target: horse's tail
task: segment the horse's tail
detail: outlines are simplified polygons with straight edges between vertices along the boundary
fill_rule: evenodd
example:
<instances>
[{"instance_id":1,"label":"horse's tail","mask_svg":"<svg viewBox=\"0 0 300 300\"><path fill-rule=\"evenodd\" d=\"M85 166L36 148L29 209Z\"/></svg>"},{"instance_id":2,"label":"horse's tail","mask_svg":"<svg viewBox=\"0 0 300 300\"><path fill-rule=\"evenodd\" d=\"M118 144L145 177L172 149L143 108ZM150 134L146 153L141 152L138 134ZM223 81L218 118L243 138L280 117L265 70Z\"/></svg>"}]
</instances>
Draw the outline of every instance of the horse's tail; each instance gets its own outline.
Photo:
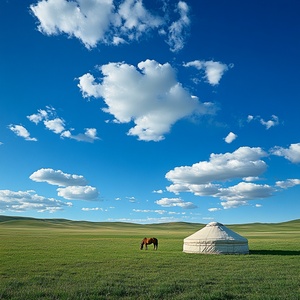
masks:
<instances>
[{"instance_id":1,"label":"horse's tail","mask_svg":"<svg viewBox=\"0 0 300 300\"><path fill-rule=\"evenodd\" d=\"M157 238L153 238L153 239L155 242L154 244L155 246L156 251L158 247L158 239Z\"/></svg>"}]
</instances>

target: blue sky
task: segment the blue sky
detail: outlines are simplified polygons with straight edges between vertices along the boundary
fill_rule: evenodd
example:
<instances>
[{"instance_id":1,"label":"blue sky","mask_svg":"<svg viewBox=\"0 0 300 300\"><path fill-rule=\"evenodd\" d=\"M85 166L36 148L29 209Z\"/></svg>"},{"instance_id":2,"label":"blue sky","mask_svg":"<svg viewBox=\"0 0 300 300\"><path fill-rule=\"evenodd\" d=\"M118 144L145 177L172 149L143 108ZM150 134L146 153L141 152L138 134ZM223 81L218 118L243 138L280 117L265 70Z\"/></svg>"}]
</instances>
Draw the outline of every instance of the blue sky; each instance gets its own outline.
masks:
<instances>
[{"instance_id":1,"label":"blue sky","mask_svg":"<svg viewBox=\"0 0 300 300\"><path fill-rule=\"evenodd\" d=\"M299 104L300 92L298 85L300 61L300 23L298 15L300 5L298 1L279 1L195 0L191 1L85 0L47 0L33 1L5 0L0 2L1 41L0 52L1 99L0 107L0 214L8 215L95 221L119 221L141 223L154 223L180 221L205 223L216 221L227 224L261 222L280 222L299 218L300 168Z\"/></svg>"}]
</instances>

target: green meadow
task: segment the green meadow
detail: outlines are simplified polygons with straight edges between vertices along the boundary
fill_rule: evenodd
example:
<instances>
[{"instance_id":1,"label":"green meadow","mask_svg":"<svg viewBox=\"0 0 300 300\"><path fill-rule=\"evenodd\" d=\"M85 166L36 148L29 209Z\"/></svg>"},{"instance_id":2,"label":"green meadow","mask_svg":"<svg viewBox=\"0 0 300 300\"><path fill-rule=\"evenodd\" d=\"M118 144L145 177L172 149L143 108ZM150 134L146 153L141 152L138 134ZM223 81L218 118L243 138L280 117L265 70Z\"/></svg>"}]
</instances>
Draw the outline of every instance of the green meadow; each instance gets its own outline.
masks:
<instances>
[{"instance_id":1,"label":"green meadow","mask_svg":"<svg viewBox=\"0 0 300 300\"><path fill-rule=\"evenodd\" d=\"M250 251L250 255L210 255L188 254L182 252L183 239L203 227L203 224L177 223L142 225L123 223L105 223L75 222L64 220L41 220L24 218L0 217L0 299L144 299L209 299L213 300L234 299L300 299L300 220L275 224L265 224L225 225L248 239ZM159 241L158 251L154 251L151 244L147 251L139 249L140 241L145 237L156 236Z\"/></svg>"}]
</instances>

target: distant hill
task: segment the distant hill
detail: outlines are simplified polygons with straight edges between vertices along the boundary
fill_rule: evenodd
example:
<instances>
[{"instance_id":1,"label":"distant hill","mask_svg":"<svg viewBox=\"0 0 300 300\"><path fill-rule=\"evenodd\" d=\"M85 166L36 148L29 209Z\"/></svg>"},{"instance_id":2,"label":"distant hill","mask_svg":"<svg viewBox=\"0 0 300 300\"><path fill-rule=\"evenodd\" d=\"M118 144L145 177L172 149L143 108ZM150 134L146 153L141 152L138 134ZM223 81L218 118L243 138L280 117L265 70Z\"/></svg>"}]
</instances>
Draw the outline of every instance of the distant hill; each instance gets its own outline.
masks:
<instances>
[{"instance_id":1,"label":"distant hill","mask_svg":"<svg viewBox=\"0 0 300 300\"><path fill-rule=\"evenodd\" d=\"M176 230L176 228L191 228L202 227L206 225L202 223L176 222L162 223L144 224L140 224L125 222L103 222L81 221L75 221L64 219L54 219L56 218L43 219L27 217L11 216L6 216L0 215L0 225L4 225L5 223L16 224L22 224L30 226L40 226L44 225L63 226L93 227L102 226L107 226L136 227L134 226L141 227L139 226L145 227L152 226L150 227L160 229L165 229L172 228L172 230ZM289 228L294 227L300 227L300 219L296 219L298 220L294 220L278 223L259 223L237 224L229 225L223 224L230 227L241 228L245 229L250 226L254 226L257 228L263 228L276 225L276 226L285 227L285 226Z\"/></svg>"}]
</instances>

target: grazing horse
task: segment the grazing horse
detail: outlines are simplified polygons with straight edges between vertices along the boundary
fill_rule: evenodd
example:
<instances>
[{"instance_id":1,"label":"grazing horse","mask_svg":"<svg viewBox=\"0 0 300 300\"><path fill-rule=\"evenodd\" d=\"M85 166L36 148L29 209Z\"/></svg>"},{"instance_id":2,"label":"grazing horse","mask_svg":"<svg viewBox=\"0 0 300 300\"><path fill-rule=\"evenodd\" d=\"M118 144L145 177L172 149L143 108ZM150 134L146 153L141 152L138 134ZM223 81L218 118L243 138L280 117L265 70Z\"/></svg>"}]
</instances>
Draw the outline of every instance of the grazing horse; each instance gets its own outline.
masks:
<instances>
[{"instance_id":1,"label":"grazing horse","mask_svg":"<svg viewBox=\"0 0 300 300\"><path fill-rule=\"evenodd\" d=\"M147 246L148 245L153 244L154 246L154 250L157 250L158 246L158 241L157 239L153 237L154 238L147 238L145 237L142 241L140 247L140 248L142 251L144 244L145 246L146 251L148 249Z\"/></svg>"}]
</instances>

